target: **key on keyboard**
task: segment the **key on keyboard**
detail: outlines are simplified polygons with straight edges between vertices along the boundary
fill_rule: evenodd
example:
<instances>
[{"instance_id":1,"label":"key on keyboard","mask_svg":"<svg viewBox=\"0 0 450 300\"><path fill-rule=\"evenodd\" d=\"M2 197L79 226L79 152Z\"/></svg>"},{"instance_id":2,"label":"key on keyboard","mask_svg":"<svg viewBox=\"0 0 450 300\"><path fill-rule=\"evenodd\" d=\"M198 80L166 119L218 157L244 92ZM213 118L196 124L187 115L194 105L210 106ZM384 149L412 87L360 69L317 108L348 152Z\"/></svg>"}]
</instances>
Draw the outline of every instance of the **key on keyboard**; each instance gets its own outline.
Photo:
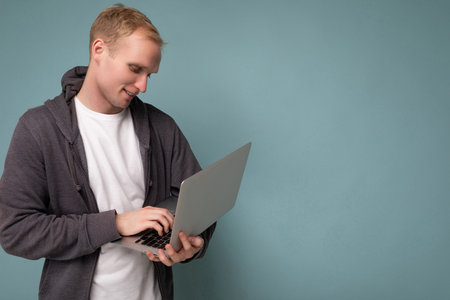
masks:
<instances>
[{"instance_id":1,"label":"key on keyboard","mask_svg":"<svg viewBox=\"0 0 450 300\"><path fill-rule=\"evenodd\" d=\"M161 249L163 249L165 245L169 243L170 241L171 234L172 232L170 231L162 236L159 236L157 231L156 231L152 229L151 230L147 230L140 238L135 241L135 243L139 243L145 245Z\"/></svg>"}]
</instances>

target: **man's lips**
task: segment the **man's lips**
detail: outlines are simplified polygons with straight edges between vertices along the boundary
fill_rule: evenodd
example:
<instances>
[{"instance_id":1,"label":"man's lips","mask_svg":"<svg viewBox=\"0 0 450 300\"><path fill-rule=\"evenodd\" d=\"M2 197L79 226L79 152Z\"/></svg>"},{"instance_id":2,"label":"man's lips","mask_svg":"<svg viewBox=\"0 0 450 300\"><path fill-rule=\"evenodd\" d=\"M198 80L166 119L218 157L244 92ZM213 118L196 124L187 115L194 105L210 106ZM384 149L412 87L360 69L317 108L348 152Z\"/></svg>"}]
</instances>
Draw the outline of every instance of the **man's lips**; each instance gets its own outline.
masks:
<instances>
[{"instance_id":1,"label":"man's lips","mask_svg":"<svg viewBox=\"0 0 450 300\"><path fill-rule=\"evenodd\" d=\"M133 93L125 89L123 90L131 97L133 97L137 95L138 93L139 92Z\"/></svg>"}]
</instances>

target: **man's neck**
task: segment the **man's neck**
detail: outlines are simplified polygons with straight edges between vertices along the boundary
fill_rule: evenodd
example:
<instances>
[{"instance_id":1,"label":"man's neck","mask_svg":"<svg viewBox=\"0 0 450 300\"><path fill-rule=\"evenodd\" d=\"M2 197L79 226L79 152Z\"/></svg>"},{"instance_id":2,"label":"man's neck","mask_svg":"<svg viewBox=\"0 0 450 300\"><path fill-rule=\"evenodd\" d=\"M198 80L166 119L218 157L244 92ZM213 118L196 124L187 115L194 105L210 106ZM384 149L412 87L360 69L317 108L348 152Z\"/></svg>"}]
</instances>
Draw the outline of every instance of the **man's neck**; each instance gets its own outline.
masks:
<instances>
[{"instance_id":1,"label":"man's neck","mask_svg":"<svg viewBox=\"0 0 450 300\"><path fill-rule=\"evenodd\" d=\"M119 113L123 109L116 108L109 104L99 90L96 84L95 80L95 76L92 70L88 67L87 73L84 81L80 90L76 96L83 105L93 111L104 114L112 114Z\"/></svg>"}]
</instances>

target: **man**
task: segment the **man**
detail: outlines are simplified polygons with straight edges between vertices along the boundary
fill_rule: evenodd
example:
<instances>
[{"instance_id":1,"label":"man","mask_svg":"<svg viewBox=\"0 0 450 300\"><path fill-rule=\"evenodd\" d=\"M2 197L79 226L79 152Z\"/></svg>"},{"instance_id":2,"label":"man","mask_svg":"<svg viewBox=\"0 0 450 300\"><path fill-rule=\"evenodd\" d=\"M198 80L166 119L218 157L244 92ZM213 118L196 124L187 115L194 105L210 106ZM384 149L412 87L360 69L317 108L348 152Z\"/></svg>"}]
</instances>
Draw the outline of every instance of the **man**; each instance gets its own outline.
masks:
<instances>
[{"instance_id":1,"label":"man","mask_svg":"<svg viewBox=\"0 0 450 300\"><path fill-rule=\"evenodd\" d=\"M199 236L188 237L183 233L179 233L183 246L177 253L169 244L155 256L151 253L144 254L109 243L123 236L133 235L151 227L161 235L172 227L174 218L169 211L155 206L171 195L177 195L182 180L199 171L200 167L183 135L172 118L150 105L142 102L136 95L146 92L148 77L158 71L163 43L158 31L146 17L137 10L119 6L102 11L91 27L89 67L77 67L67 72L62 79L63 93L41 106L30 110L21 117L12 138L0 184L0 243L8 253L31 259L45 258L39 291L40 299L173 299L172 264L202 257L214 230L214 224Z\"/></svg>"}]
</instances>

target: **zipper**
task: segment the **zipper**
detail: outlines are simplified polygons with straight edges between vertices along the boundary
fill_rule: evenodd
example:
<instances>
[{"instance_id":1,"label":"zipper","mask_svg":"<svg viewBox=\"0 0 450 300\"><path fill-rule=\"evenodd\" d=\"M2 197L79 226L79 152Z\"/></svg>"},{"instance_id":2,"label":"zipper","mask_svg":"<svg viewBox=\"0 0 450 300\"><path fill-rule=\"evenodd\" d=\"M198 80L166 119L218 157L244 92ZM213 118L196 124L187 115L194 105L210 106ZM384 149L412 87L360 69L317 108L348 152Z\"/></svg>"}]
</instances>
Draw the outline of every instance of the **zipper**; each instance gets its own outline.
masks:
<instances>
[{"instance_id":1,"label":"zipper","mask_svg":"<svg viewBox=\"0 0 450 300\"><path fill-rule=\"evenodd\" d=\"M88 175L81 162L81 158L77 155L77 153L74 149L74 143L68 141L72 155L73 160L77 165L80 169L84 178L89 178ZM89 180L87 180L87 193L89 193L90 194L88 198L91 198L94 205L95 213L98 213L99 211L98 205L94 194L89 184ZM81 190L81 186L78 183L78 181L75 174L74 173L75 177L74 178L75 184L79 186L79 190L77 187L77 191ZM88 200L89 202L89 199L85 199Z\"/></svg>"},{"instance_id":2,"label":"zipper","mask_svg":"<svg viewBox=\"0 0 450 300\"><path fill-rule=\"evenodd\" d=\"M152 179L151 178L151 158L152 150L150 146L147 150L146 148L146 150L147 168L145 176L146 181L145 194L144 202L144 206L149 204L149 200L148 199L151 187L152 187L153 183Z\"/></svg>"},{"instance_id":3,"label":"zipper","mask_svg":"<svg viewBox=\"0 0 450 300\"><path fill-rule=\"evenodd\" d=\"M76 174L74 163L73 143L70 141L66 140L66 154L67 154L69 170L76 189L78 193L79 192L81 191L81 187L77 179Z\"/></svg>"}]
</instances>

